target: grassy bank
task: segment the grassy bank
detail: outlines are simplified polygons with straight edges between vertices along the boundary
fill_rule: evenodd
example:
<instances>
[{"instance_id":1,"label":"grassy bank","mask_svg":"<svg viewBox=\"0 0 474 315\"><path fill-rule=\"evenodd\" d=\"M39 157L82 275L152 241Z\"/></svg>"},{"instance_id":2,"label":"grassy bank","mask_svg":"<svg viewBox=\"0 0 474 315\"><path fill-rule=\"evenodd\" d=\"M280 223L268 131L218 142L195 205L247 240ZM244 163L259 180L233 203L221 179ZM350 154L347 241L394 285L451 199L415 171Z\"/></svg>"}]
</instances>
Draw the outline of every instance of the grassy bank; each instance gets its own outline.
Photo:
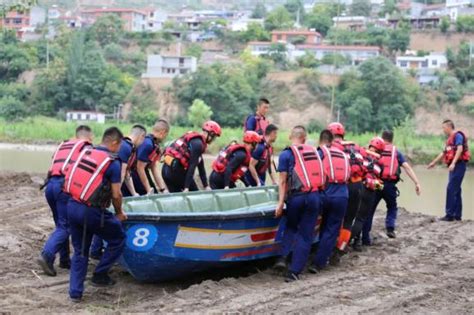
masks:
<instances>
[{"instance_id":1,"label":"grassy bank","mask_svg":"<svg viewBox=\"0 0 474 315\"><path fill-rule=\"evenodd\" d=\"M77 124L65 122L50 118L41 117L29 118L19 122L9 122L4 120L0 120L0 142L26 143L40 144L49 143L58 143L63 140L72 137ZM400 149L413 163L422 164L429 162L443 148L444 138L439 136L421 136L413 134L410 128L402 127L395 130L396 138L395 140ZM218 138L216 142L211 145L210 149L211 153L215 153L227 144L232 140L238 140L241 136L242 130L238 128L224 128L222 137ZM133 124L123 123L118 124L109 122L105 124L89 124L93 130L95 135L95 142L99 141L101 135L105 129L116 124L126 134ZM349 134L345 137L363 145L367 144L373 134L367 133L357 135ZM288 143L288 131L281 130L275 147L276 151L282 150ZM172 126L168 140L174 139L186 132L190 128L184 127ZM314 133L309 136L311 143L315 143L318 134ZM474 142L470 142L471 153L474 155Z\"/></svg>"}]
</instances>

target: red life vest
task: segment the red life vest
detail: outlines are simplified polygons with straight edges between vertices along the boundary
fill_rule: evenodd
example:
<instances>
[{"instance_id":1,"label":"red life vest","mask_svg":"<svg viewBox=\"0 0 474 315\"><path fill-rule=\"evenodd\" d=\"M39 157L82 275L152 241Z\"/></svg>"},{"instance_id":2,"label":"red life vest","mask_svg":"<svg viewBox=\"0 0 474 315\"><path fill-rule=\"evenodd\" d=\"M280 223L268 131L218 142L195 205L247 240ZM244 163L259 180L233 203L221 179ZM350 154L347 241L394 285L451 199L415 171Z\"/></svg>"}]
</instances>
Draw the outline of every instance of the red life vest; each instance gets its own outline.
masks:
<instances>
[{"instance_id":1,"label":"red life vest","mask_svg":"<svg viewBox=\"0 0 474 315\"><path fill-rule=\"evenodd\" d=\"M295 159L295 164L294 168L291 172L289 179L290 180L289 187L289 193L301 192L305 193L318 191L325 183L325 179L324 168L322 160L315 148L309 145L302 144L300 145L293 145L289 147L291 150Z\"/></svg>"},{"instance_id":2,"label":"red life vest","mask_svg":"<svg viewBox=\"0 0 474 315\"><path fill-rule=\"evenodd\" d=\"M86 140L72 139L73 140L68 140L61 143L54 154L52 159L52 163L48 172L48 177L55 176L63 176L66 170L69 165L77 160L77 158L84 147L92 144Z\"/></svg>"},{"instance_id":3,"label":"red life vest","mask_svg":"<svg viewBox=\"0 0 474 315\"><path fill-rule=\"evenodd\" d=\"M263 153L259 159L256 168L257 173L261 175L265 174L267 170L271 167L271 161L273 154L273 148L271 145L264 141L263 143L265 146Z\"/></svg>"},{"instance_id":4,"label":"red life vest","mask_svg":"<svg viewBox=\"0 0 474 315\"><path fill-rule=\"evenodd\" d=\"M244 145L238 144L231 144L219 153L217 159L213 161L212 168L216 173L224 173L229 162L229 158L233 155L232 154L238 150L245 150L246 154L246 158L244 162L233 172L230 178L232 182L235 182L243 176L248 169L249 164L251 156L249 152Z\"/></svg>"},{"instance_id":5,"label":"red life vest","mask_svg":"<svg viewBox=\"0 0 474 315\"><path fill-rule=\"evenodd\" d=\"M400 178L400 166L398 160L398 150L394 145L386 143L384 151L381 154L381 158L379 159L379 163L382 168L381 179L389 181L398 181Z\"/></svg>"},{"instance_id":6,"label":"red life vest","mask_svg":"<svg viewBox=\"0 0 474 315\"><path fill-rule=\"evenodd\" d=\"M110 183L106 184L103 183L104 174L114 159L109 152L90 148L87 149L82 151L74 165L67 170L65 177L65 182L63 190L71 195L76 200L90 206L102 208L106 208L110 206L111 196L111 187Z\"/></svg>"},{"instance_id":7,"label":"red life vest","mask_svg":"<svg viewBox=\"0 0 474 315\"><path fill-rule=\"evenodd\" d=\"M123 141L124 142L125 142L132 148L131 153L127 161L121 161L122 163L126 163L127 165L127 171L130 171L131 169L136 167L136 148L131 139L127 137L126 136L123 140L122 145L124 145Z\"/></svg>"},{"instance_id":8,"label":"red life vest","mask_svg":"<svg viewBox=\"0 0 474 315\"><path fill-rule=\"evenodd\" d=\"M351 182L358 182L362 180L365 175L365 170L363 166L364 158L363 153L361 149L358 145L353 142L349 141L343 141L339 139L335 139L331 145L346 153L349 157L349 161L351 166Z\"/></svg>"},{"instance_id":9,"label":"red life vest","mask_svg":"<svg viewBox=\"0 0 474 315\"><path fill-rule=\"evenodd\" d=\"M351 168L348 155L341 150L333 146L329 147L323 145L321 148L324 154L323 162L324 168L327 178L327 182L330 183L343 184L348 182L350 178L351 174Z\"/></svg>"},{"instance_id":10,"label":"red life vest","mask_svg":"<svg viewBox=\"0 0 474 315\"><path fill-rule=\"evenodd\" d=\"M379 163L380 155L367 149L366 153L367 153L363 164L366 171L364 182L365 186L370 190L377 190L383 183L380 177L382 173L382 169Z\"/></svg>"},{"instance_id":11,"label":"red life vest","mask_svg":"<svg viewBox=\"0 0 474 315\"><path fill-rule=\"evenodd\" d=\"M266 129L269 124L269 123L265 116L255 115L249 115L244 122L244 132L247 131L247 122L250 117L254 117L256 121L256 126L254 131L258 133L260 135L264 135Z\"/></svg>"},{"instance_id":12,"label":"red life vest","mask_svg":"<svg viewBox=\"0 0 474 315\"><path fill-rule=\"evenodd\" d=\"M470 160L470 153L468 145L468 141L467 137L464 132L460 131L454 131L450 137L448 137L444 151L444 162L449 166L452 162L454 158L456 153L457 147L455 144L455 137L459 132L463 137L464 141L463 142L463 150L461 155L459 159L461 161L466 161L466 162Z\"/></svg>"},{"instance_id":13,"label":"red life vest","mask_svg":"<svg viewBox=\"0 0 474 315\"><path fill-rule=\"evenodd\" d=\"M206 140L204 136L197 132L189 131L181 137L173 142L170 146L165 149L165 155L169 155L178 160L185 169L187 169L189 165L190 156L189 147L189 142L193 139L198 138L202 139L203 144L203 148L202 153L204 153L207 148Z\"/></svg>"}]
</instances>

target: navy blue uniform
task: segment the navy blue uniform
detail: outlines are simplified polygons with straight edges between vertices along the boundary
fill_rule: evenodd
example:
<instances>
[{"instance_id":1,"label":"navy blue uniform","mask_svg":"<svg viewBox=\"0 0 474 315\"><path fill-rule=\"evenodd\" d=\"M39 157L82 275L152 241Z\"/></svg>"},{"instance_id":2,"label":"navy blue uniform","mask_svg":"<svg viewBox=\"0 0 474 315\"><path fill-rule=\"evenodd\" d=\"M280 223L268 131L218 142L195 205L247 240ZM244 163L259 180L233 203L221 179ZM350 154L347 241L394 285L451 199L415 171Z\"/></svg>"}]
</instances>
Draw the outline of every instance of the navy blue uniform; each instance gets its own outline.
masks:
<instances>
[{"instance_id":1,"label":"navy blue uniform","mask_svg":"<svg viewBox=\"0 0 474 315\"><path fill-rule=\"evenodd\" d=\"M288 271L298 274L302 272L307 262L314 236L316 221L320 211L320 196L319 192L312 192L310 193L296 193L288 196L286 203L286 209L285 213L286 219L286 225L282 239L280 252L282 256L287 257L292 251L292 260ZM279 157L278 172L287 172L289 176L294 169L295 163L294 156L291 150L284 150Z\"/></svg>"},{"instance_id":2,"label":"navy blue uniform","mask_svg":"<svg viewBox=\"0 0 474 315\"><path fill-rule=\"evenodd\" d=\"M81 298L84 290L84 282L86 277L88 264L88 255L93 235L97 235L106 241L108 245L99 263L96 267L94 273L99 274L107 273L122 254L125 242L125 234L121 222L111 213L102 208L90 207L71 198L68 203L67 207L72 243L74 248L70 276L70 286L69 293L71 298ZM104 175L104 181L113 184L121 183L121 166L119 160L114 160L108 167ZM100 150L107 151L107 149L102 147L96 147Z\"/></svg>"},{"instance_id":3,"label":"navy blue uniform","mask_svg":"<svg viewBox=\"0 0 474 315\"><path fill-rule=\"evenodd\" d=\"M378 205L382 199L385 201L387 209L386 220L385 225L387 229L395 229L398 210L397 200L398 194L398 189L395 181L384 180L384 189L376 191L373 207L364 225L363 229L362 242L365 244L371 244L370 233L372 226L373 218ZM407 161L401 152L397 150L398 164L400 167Z\"/></svg>"},{"instance_id":4,"label":"navy blue uniform","mask_svg":"<svg viewBox=\"0 0 474 315\"><path fill-rule=\"evenodd\" d=\"M64 182L64 176L53 176L48 181L45 192L45 196L52 211L53 217L55 224L55 229L46 242L42 251L42 255L49 263L54 264L55 256L59 251L60 259L60 263L63 265L70 265L69 246L69 238L67 214L67 204L70 196L62 191L62 187Z\"/></svg>"},{"instance_id":5,"label":"navy blue uniform","mask_svg":"<svg viewBox=\"0 0 474 315\"><path fill-rule=\"evenodd\" d=\"M265 153L266 147L266 145L263 141L256 146L255 150L253 150L251 154L252 158L258 161L263 157L261 156ZM250 172L251 171L247 171L244 178L247 185L255 187L257 184L254 179ZM260 182L261 185L265 185L266 177L266 172L263 173L258 175Z\"/></svg>"},{"instance_id":6,"label":"navy blue uniform","mask_svg":"<svg viewBox=\"0 0 474 315\"><path fill-rule=\"evenodd\" d=\"M229 156L229 160L226 169L223 173L219 173L214 171L211 172L209 183L210 181L210 186L213 190L218 189L224 189L225 187L234 188L236 187L235 183L231 181L231 176L245 161L247 157L247 153L246 153L245 149L240 149L235 151Z\"/></svg>"},{"instance_id":7,"label":"navy blue uniform","mask_svg":"<svg viewBox=\"0 0 474 315\"><path fill-rule=\"evenodd\" d=\"M458 160L453 171L449 173L449 179L447 187L446 204L445 208L446 216L449 218L453 218L457 220L462 220L462 183L466 170L467 162ZM464 141L464 136L460 133L455 134L455 146L463 145Z\"/></svg>"},{"instance_id":8,"label":"navy blue uniform","mask_svg":"<svg viewBox=\"0 0 474 315\"><path fill-rule=\"evenodd\" d=\"M147 136L141 145L137 149L137 161L139 161L147 163L151 163L149 157L155 148L152 137ZM144 195L148 193L142 183L136 168L131 171L131 175L134 185L136 192L141 195Z\"/></svg>"},{"instance_id":9,"label":"navy blue uniform","mask_svg":"<svg viewBox=\"0 0 474 315\"><path fill-rule=\"evenodd\" d=\"M322 207L322 225L320 229L319 242L318 249L314 258L314 264L318 269L322 269L327 265L329 258L334 250L347 207L349 198L348 184L338 184L332 183L327 185L326 189L321 193ZM319 150L320 155L323 155L323 151Z\"/></svg>"}]
</instances>

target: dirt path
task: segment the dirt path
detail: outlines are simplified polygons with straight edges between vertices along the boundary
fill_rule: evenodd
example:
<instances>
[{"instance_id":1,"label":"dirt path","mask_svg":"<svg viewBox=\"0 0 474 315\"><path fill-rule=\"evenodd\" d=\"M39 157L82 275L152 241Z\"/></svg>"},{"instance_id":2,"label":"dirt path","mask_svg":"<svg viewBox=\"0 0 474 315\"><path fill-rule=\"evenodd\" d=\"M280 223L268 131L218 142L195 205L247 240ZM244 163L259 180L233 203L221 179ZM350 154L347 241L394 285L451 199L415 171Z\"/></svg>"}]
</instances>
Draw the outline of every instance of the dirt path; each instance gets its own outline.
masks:
<instances>
[{"instance_id":1,"label":"dirt path","mask_svg":"<svg viewBox=\"0 0 474 315\"><path fill-rule=\"evenodd\" d=\"M343 313L405 313L470 314L474 313L474 221L449 223L436 221L433 217L402 211L400 215L399 237L394 240L387 239L382 232L383 212L376 217L375 229L377 236L376 244L362 253L352 253L344 258L341 267L329 269L318 275L303 274L302 281L286 285L280 277L260 264L257 268L245 265L242 269L196 276L196 278L162 284L142 284L137 282L117 265L112 275L120 281L113 289L97 289L87 285L83 304L74 305L67 300L68 272L58 268L58 276L53 278L44 276L34 262L52 226L52 220L43 196L37 189L40 178L26 174L1 173L0 195L0 312L100 312L188 312L201 313L244 312L275 313L292 312L313 314L317 312L328 314Z\"/></svg>"}]
</instances>

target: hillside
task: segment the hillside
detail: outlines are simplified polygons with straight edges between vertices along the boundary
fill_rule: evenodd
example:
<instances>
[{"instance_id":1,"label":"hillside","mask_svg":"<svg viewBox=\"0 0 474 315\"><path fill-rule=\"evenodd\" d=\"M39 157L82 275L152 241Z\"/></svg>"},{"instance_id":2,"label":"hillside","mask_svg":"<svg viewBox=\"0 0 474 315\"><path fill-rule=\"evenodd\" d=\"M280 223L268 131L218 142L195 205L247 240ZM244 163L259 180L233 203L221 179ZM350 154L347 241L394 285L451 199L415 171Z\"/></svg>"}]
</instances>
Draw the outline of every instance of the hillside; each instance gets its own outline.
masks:
<instances>
[{"instance_id":1,"label":"hillside","mask_svg":"<svg viewBox=\"0 0 474 315\"><path fill-rule=\"evenodd\" d=\"M429 30L431 31L412 31L410 37L410 44L409 49L412 50L435 51L436 52L445 52L447 48L451 48L457 50L462 42L465 41L465 42L474 41L474 33L450 33L444 34L438 31Z\"/></svg>"}]
</instances>

